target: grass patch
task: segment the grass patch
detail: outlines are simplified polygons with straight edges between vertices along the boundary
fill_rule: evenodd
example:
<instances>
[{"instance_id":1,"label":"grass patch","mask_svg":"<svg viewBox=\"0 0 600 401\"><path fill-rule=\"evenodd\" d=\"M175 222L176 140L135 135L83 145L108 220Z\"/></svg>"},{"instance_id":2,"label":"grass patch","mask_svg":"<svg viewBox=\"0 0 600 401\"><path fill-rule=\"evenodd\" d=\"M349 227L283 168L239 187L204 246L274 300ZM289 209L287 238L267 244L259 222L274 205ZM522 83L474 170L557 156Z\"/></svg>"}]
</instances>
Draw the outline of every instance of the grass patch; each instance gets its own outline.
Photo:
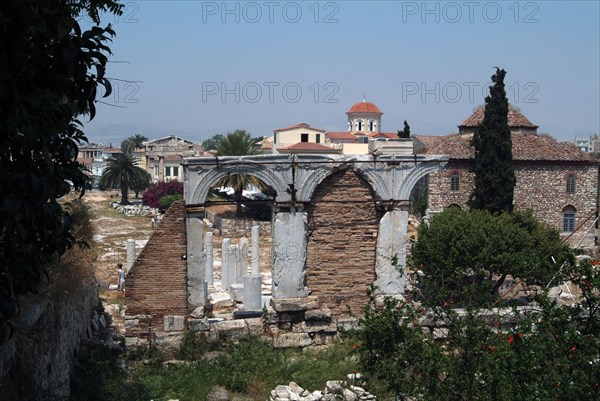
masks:
<instances>
[{"instance_id":1,"label":"grass patch","mask_svg":"<svg viewBox=\"0 0 600 401\"><path fill-rule=\"evenodd\" d=\"M94 361L93 373L90 379L91 383L84 384L76 380L73 389L72 401L87 400L93 401L124 400L159 400L178 399L182 401L205 401L208 394L214 386L222 386L233 392L243 394L251 400L264 401L278 384L288 384L291 380L311 391L324 389L327 380L344 379L346 375L358 369L358 363L352 355L351 346L349 342L340 342L324 350L316 351L281 350L272 348L268 342L259 338L253 338L242 340L235 344L208 344L201 336L193 340L190 336L184 346L185 355L179 354L195 360L186 365L165 367L159 358L148 364L137 363L131 366L126 373L113 369L109 360L104 362ZM90 369L82 366L77 375L89 375ZM89 387L102 384L102 388L94 391ZM193 354L194 347L199 347L199 352ZM84 394L77 392L82 388L86 390ZM102 381L91 379L101 377Z\"/></svg>"}]
</instances>

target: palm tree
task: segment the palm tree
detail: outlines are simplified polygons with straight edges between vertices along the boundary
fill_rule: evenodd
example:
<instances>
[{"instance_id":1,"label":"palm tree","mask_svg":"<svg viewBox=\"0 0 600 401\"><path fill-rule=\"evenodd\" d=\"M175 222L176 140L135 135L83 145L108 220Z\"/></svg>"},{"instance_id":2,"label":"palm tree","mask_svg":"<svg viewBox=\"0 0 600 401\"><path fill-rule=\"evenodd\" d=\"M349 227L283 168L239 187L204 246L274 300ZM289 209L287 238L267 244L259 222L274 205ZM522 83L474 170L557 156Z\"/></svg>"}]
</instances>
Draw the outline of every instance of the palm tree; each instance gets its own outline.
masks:
<instances>
[{"instance_id":1,"label":"palm tree","mask_svg":"<svg viewBox=\"0 0 600 401\"><path fill-rule=\"evenodd\" d=\"M136 134L124 140L121 144L121 151L126 154L131 154L134 149L140 148L143 146L143 142L148 141L148 138L145 136L140 134Z\"/></svg>"},{"instance_id":2,"label":"palm tree","mask_svg":"<svg viewBox=\"0 0 600 401\"><path fill-rule=\"evenodd\" d=\"M217 155L222 156L238 156L253 155L258 153L257 144L262 138L254 138L244 130L237 130L232 133L228 133L225 137L220 138L216 147ZM263 188L264 184L256 177L246 174L236 174L223 177L216 185L234 188L234 196L236 200L236 215L241 218L242 212L241 206L243 190L251 184L259 188Z\"/></svg>"},{"instance_id":3,"label":"palm tree","mask_svg":"<svg viewBox=\"0 0 600 401\"><path fill-rule=\"evenodd\" d=\"M107 188L120 187L122 196L120 204L124 205L131 204L128 200L128 192L130 187L134 188L138 188L150 183L151 179L150 174L143 169L137 166L133 157L129 154L121 153L117 157L108 160L107 165L100 179L100 185Z\"/></svg>"}]
</instances>

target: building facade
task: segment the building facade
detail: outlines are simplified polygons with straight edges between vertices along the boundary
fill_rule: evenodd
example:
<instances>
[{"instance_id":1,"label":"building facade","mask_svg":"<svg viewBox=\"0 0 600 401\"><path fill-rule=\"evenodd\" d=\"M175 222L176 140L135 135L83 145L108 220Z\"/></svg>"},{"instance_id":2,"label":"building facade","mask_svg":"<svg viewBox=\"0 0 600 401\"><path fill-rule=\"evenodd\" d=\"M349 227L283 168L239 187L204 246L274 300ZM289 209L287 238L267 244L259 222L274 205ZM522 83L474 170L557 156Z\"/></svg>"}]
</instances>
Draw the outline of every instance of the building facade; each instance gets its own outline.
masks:
<instances>
[{"instance_id":1,"label":"building facade","mask_svg":"<svg viewBox=\"0 0 600 401\"><path fill-rule=\"evenodd\" d=\"M516 184L514 194L514 209L519 210L532 210L536 217L559 230L564 237L569 237L570 244L580 247L594 247L597 231L594 224L597 213L598 187L598 162L588 155L580 151L574 144L559 142L547 135L537 133L537 127L515 108L511 108L509 114L509 125L512 137L513 162L516 178ZM459 126L459 133L443 136L415 136L415 152L425 154L449 154L449 162L440 172L432 173L428 178L428 213L435 213L451 206L467 209L470 195L474 187L474 177L470 169L470 160L475 152L470 144L474 131L483 118L483 109L479 108Z\"/></svg>"}]
</instances>

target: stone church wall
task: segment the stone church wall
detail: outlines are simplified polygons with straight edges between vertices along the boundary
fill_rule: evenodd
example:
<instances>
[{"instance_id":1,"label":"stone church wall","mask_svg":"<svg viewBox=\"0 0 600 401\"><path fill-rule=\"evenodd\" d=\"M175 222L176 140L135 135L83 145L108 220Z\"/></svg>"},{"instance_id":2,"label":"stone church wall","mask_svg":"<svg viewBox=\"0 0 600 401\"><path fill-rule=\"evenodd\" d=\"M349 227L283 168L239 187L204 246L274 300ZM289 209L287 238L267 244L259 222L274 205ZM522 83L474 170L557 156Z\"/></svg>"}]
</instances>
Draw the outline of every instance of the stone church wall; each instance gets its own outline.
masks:
<instances>
[{"instance_id":1,"label":"stone church wall","mask_svg":"<svg viewBox=\"0 0 600 401\"><path fill-rule=\"evenodd\" d=\"M571 205L576 209L577 215L576 226L592 215L589 223L593 222L596 208L598 177L597 166L586 164L547 162L515 162L516 183L514 197L514 204L516 209L523 210L532 209L535 215L541 220L562 231L563 218L562 211L565 206ZM450 161L441 172L431 174L429 178L429 209L434 211L442 209L451 205L456 205L464 209L468 208L467 202L474 187L474 176L468 169L468 163L459 161ZM566 176L573 173L576 178L576 192L572 194L566 192ZM458 191L452 191L450 187L452 173L458 173L460 178L460 186ZM580 246L589 247L594 245L595 230L592 229ZM579 232L570 237L570 244L577 245L583 233Z\"/></svg>"}]
</instances>

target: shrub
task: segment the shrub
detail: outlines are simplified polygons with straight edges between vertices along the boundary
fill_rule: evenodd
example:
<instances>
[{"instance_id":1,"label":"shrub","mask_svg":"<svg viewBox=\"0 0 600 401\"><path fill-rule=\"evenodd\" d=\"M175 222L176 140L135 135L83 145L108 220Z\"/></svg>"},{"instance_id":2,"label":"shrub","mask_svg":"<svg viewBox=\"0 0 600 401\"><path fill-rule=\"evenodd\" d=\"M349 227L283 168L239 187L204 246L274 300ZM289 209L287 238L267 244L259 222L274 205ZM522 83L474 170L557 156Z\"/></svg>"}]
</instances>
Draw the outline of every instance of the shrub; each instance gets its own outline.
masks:
<instances>
[{"instance_id":1,"label":"shrub","mask_svg":"<svg viewBox=\"0 0 600 401\"><path fill-rule=\"evenodd\" d=\"M537 282L546 282L555 274L562 262L570 260L570 253L567 247L560 247L560 238L557 231L537 221L531 213L499 214L493 215L486 211L468 212L451 208L438 215L433 217L430 223L420 225L418 232L418 241L413 245L410 262L413 270L420 270L424 273L419 279L422 294L429 305L441 305L447 302L454 302L466 306L485 306L497 301L498 289L508 275ZM552 262L551 253L557 262Z\"/></svg>"},{"instance_id":2,"label":"shrub","mask_svg":"<svg viewBox=\"0 0 600 401\"><path fill-rule=\"evenodd\" d=\"M168 195L161 198L160 199L159 203L159 207L161 210L165 210L169 208L173 202L183 199L183 195L181 194L176 194L174 195Z\"/></svg>"},{"instance_id":3,"label":"shrub","mask_svg":"<svg viewBox=\"0 0 600 401\"><path fill-rule=\"evenodd\" d=\"M160 199L165 196L170 195L183 194L183 183L173 180L175 181L161 182L157 183L147 189L142 198L142 204L155 208L160 208Z\"/></svg>"},{"instance_id":4,"label":"shrub","mask_svg":"<svg viewBox=\"0 0 600 401\"><path fill-rule=\"evenodd\" d=\"M369 303L355 333L358 338L356 349L363 370L369 380L381 380L395 399L429 401L445 400L470 401L599 400L600 395L600 261L589 258L575 264L567 247L558 248L559 234L540 223L529 213L491 215L486 212L469 213L453 210L436 217L419 232L420 236L413 248L413 260L422 271L415 285L421 290L422 302L413 304L389 297L380 305L371 289ZM490 278L473 279L490 273L502 274L510 272L540 280L532 296L535 308L490 308ZM546 288L568 282L577 296L571 305L563 305L548 296ZM551 250L556 258L564 261L553 266L546 260ZM464 309L455 309L452 305L453 295L465 305ZM540 269L549 269L543 275Z\"/></svg>"}]
</instances>

